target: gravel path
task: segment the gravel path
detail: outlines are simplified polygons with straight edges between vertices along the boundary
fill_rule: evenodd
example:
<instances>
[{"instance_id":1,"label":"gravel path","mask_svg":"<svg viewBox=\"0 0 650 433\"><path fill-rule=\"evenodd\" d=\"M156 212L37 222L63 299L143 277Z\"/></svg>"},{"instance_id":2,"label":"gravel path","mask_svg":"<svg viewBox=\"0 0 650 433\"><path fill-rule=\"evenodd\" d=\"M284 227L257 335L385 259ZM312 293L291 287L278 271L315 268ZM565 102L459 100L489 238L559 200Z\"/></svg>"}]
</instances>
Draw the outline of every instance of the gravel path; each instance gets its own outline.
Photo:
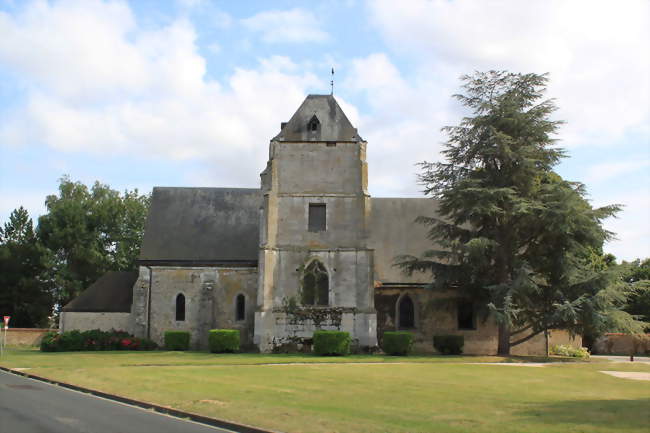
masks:
<instances>
[{"instance_id":1,"label":"gravel path","mask_svg":"<svg viewBox=\"0 0 650 433\"><path fill-rule=\"evenodd\" d=\"M642 372L632 372L610 371L600 371L603 373L616 377L620 378L637 380L650 381L650 373Z\"/></svg>"}]
</instances>

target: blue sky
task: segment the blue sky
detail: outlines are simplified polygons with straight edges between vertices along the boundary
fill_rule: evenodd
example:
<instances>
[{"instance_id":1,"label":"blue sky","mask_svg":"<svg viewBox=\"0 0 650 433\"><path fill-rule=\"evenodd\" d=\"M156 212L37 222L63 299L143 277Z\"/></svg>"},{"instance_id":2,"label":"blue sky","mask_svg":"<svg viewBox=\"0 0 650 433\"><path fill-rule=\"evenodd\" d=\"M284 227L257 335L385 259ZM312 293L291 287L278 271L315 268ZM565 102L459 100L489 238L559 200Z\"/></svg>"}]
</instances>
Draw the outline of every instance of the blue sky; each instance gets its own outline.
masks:
<instances>
[{"instance_id":1,"label":"blue sky","mask_svg":"<svg viewBox=\"0 0 650 433\"><path fill-rule=\"evenodd\" d=\"M268 143L308 93L329 93L330 67L335 67L335 96L367 142L371 194L375 196L421 196L416 180L416 162L438 160L444 139L440 127L457 123L464 112L450 96L459 90L459 75L477 70L504 69L520 72L550 72L549 96L558 99L556 118L566 121L558 137L571 156L557 168L564 178L585 182L594 205L618 203L626 206L617 219L607 220L606 227L619 235L605 249L623 260L650 256L650 113L649 2L644 1L373 1L269 2L120 0L36 1L0 0L0 224L21 204L35 217L44 212L44 196L55 193L58 180L64 174L88 184L98 180L114 188L150 191L154 185L256 187L268 154Z\"/></svg>"}]
</instances>

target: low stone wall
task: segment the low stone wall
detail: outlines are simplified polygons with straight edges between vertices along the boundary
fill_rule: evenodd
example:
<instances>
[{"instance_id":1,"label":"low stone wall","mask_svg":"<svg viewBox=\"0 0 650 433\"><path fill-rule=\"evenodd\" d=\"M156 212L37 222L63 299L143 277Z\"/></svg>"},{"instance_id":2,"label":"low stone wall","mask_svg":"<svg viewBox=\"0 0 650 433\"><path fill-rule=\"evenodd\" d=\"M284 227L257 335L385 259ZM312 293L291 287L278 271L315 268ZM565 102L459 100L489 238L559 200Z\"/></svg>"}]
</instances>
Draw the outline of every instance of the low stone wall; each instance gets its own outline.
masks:
<instances>
[{"instance_id":1,"label":"low stone wall","mask_svg":"<svg viewBox=\"0 0 650 433\"><path fill-rule=\"evenodd\" d=\"M7 331L6 337L7 339L6 344L9 345L35 346L39 345L44 335L51 330L42 328L10 328ZM2 330L2 338L4 338L4 330Z\"/></svg>"},{"instance_id":2,"label":"low stone wall","mask_svg":"<svg viewBox=\"0 0 650 433\"><path fill-rule=\"evenodd\" d=\"M636 336L620 333L608 333L597 339L592 350L596 354L615 354L628 355L632 353L638 355L642 355L650 353L650 334L646 334L645 337L641 336Z\"/></svg>"},{"instance_id":3,"label":"low stone wall","mask_svg":"<svg viewBox=\"0 0 650 433\"><path fill-rule=\"evenodd\" d=\"M60 318L60 328L61 332L65 332L75 330L83 331L95 329L99 329L103 331L118 330L130 332L130 313L114 313L92 312L62 312Z\"/></svg>"},{"instance_id":4,"label":"low stone wall","mask_svg":"<svg viewBox=\"0 0 650 433\"><path fill-rule=\"evenodd\" d=\"M539 334L526 342L511 348L511 354L523 356L524 355L545 355L545 338L543 334ZM552 346L561 345L567 345L576 348L580 348L582 345L582 337L578 335L572 337L567 331L559 330L549 330L549 350Z\"/></svg>"}]
</instances>

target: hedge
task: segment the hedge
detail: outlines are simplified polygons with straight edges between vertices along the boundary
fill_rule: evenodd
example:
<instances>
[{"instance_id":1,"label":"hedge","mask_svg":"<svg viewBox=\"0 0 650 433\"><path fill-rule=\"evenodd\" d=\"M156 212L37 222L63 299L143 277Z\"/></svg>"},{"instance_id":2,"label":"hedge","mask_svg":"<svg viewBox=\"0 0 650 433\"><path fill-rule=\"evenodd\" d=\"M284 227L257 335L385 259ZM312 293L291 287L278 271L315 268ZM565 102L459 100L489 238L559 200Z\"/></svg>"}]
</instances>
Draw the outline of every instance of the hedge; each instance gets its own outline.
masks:
<instances>
[{"instance_id":1,"label":"hedge","mask_svg":"<svg viewBox=\"0 0 650 433\"><path fill-rule=\"evenodd\" d=\"M224 353L228 352L231 353L238 352L240 348L240 331L231 329L215 329L209 331L208 339L209 341L209 351L215 353Z\"/></svg>"},{"instance_id":2,"label":"hedge","mask_svg":"<svg viewBox=\"0 0 650 433\"><path fill-rule=\"evenodd\" d=\"M348 332L338 331L334 331L318 330L313 333L313 350L316 355L349 355L351 339Z\"/></svg>"},{"instance_id":3,"label":"hedge","mask_svg":"<svg viewBox=\"0 0 650 433\"><path fill-rule=\"evenodd\" d=\"M433 344L435 349L440 353L444 355L458 355L462 353L464 344L464 337L461 335L438 335L433 337Z\"/></svg>"},{"instance_id":4,"label":"hedge","mask_svg":"<svg viewBox=\"0 0 650 433\"><path fill-rule=\"evenodd\" d=\"M391 331L383 333L382 350L389 355L408 355L412 349L413 341L413 334L405 331Z\"/></svg>"},{"instance_id":5,"label":"hedge","mask_svg":"<svg viewBox=\"0 0 650 433\"><path fill-rule=\"evenodd\" d=\"M184 351L189 349L190 335L190 331L164 331L164 345L167 350L173 350Z\"/></svg>"},{"instance_id":6,"label":"hedge","mask_svg":"<svg viewBox=\"0 0 650 433\"><path fill-rule=\"evenodd\" d=\"M124 331L102 331L97 329L82 332L75 330L62 333L54 332L50 332L46 333L41 341L40 350L47 352L80 351L123 350L152 350L157 348L156 342L146 339L137 338Z\"/></svg>"}]
</instances>

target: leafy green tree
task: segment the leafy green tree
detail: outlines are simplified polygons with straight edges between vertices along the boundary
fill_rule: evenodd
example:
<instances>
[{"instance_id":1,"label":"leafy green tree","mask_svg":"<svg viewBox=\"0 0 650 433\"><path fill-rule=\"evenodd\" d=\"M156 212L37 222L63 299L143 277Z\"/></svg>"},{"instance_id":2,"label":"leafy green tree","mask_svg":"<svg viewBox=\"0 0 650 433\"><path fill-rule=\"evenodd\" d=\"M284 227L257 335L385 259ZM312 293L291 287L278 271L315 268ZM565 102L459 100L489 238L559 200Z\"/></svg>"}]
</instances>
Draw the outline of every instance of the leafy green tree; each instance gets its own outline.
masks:
<instances>
[{"instance_id":1,"label":"leafy green tree","mask_svg":"<svg viewBox=\"0 0 650 433\"><path fill-rule=\"evenodd\" d=\"M47 270L50 264L48 251L38 241L34 231L32 221L25 209L21 207L12 212L7 223L0 230L0 315L11 315L11 325L15 327L42 327L48 325L48 318L52 313L53 302L51 290L52 285L47 276Z\"/></svg>"},{"instance_id":2,"label":"leafy green tree","mask_svg":"<svg viewBox=\"0 0 650 433\"><path fill-rule=\"evenodd\" d=\"M97 181L90 189L80 182L73 182L67 177L63 177L60 182L58 195L49 195L46 200L47 213L39 218L38 234L43 244L52 252L53 264L49 272L55 282L54 292L56 304L62 307L103 274L111 270L131 270L136 268L136 263L143 234L145 220L149 204L149 196L139 195L137 190L120 193Z\"/></svg>"},{"instance_id":3,"label":"leafy green tree","mask_svg":"<svg viewBox=\"0 0 650 433\"><path fill-rule=\"evenodd\" d=\"M631 262L624 262L620 265L622 269L622 279L627 285L627 302L624 309L628 313L637 317L645 323L645 332L650 332L650 257L643 260L638 259Z\"/></svg>"},{"instance_id":4,"label":"leafy green tree","mask_svg":"<svg viewBox=\"0 0 650 433\"><path fill-rule=\"evenodd\" d=\"M549 329L566 329L579 333L587 323L596 323L604 312L598 296L613 280L607 271L593 268L590 259L594 251L601 252L603 243L613 235L602 228L602 220L617 213L619 206L610 206L594 209L585 198L586 192L582 184L563 180L553 169L566 154L555 143L554 136L562 122L551 120L550 116L556 109L553 100L543 100L547 75L509 73L504 71L492 71L463 77L465 94L454 95L473 115L462 119L459 125L442 128L449 135L443 153L446 160L442 162L423 162L419 178L427 195L439 201L439 217L421 216L415 221L429 226L428 236L436 247L420 257L402 256L396 261L406 271L431 271L434 277L432 287L444 290L455 288L459 297L471 299L485 315L492 313L499 324L498 353L509 354L511 346L519 344Z\"/></svg>"}]
</instances>

